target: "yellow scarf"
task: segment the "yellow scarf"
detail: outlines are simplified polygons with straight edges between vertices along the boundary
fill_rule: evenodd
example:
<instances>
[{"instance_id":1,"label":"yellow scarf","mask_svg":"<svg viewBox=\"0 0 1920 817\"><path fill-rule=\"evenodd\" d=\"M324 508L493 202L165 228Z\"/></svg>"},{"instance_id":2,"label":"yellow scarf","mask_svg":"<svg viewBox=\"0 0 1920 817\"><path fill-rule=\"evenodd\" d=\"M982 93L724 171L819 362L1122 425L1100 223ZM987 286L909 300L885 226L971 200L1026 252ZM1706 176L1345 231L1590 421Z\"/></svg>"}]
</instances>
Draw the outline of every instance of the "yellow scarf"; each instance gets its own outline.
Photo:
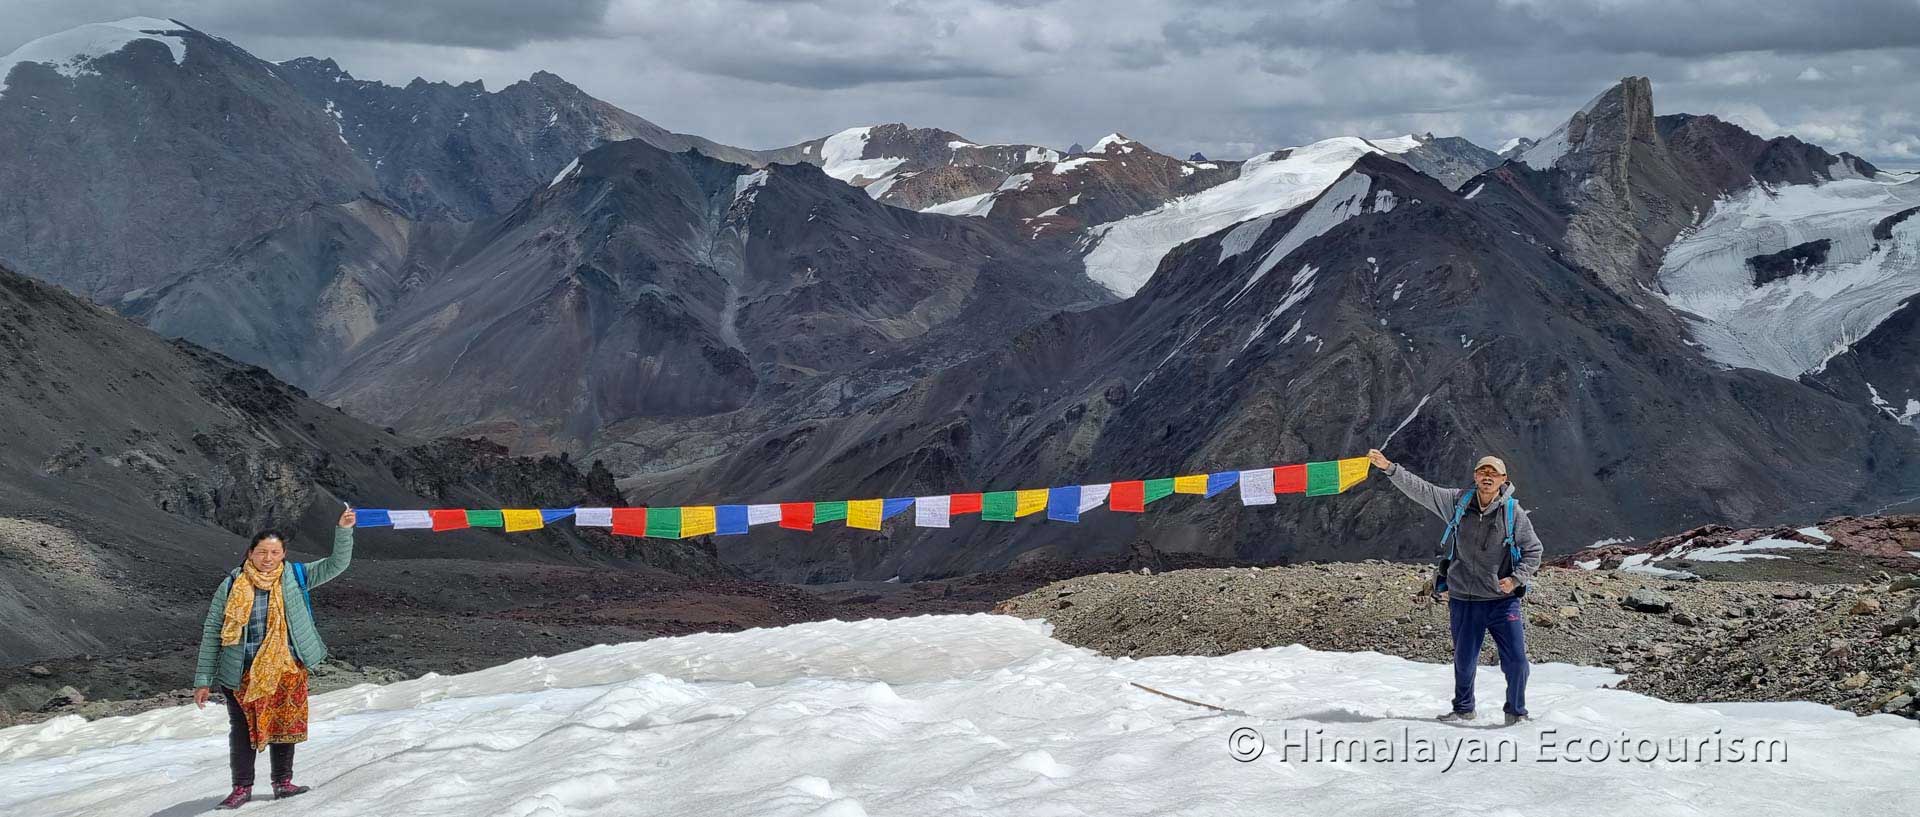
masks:
<instances>
[{"instance_id":1,"label":"yellow scarf","mask_svg":"<svg viewBox=\"0 0 1920 817\"><path fill-rule=\"evenodd\" d=\"M242 702L246 703L268 696L277 690L285 676L299 671L290 650L281 580L284 562L269 571L259 571L248 561L239 576L234 579L226 603L221 632L221 646L241 646L250 617L256 589L266 589L270 592L265 634L244 684Z\"/></svg>"}]
</instances>

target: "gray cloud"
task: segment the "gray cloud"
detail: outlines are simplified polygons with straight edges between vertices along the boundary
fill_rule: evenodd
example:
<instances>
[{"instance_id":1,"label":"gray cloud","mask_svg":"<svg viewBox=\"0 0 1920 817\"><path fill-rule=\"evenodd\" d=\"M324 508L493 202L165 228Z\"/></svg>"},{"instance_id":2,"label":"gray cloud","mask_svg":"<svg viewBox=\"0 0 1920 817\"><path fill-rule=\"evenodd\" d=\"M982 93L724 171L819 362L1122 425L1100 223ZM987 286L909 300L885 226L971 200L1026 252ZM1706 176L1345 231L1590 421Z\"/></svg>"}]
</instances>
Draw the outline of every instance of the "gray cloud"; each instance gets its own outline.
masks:
<instances>
[{"instance_id":1,"label":"gray cloud","mask_svg":"<svg viewBox=\"0 0 1920 817\"><path fill-rule=\"evenodd\" d=\"M891 121L944 127L981 141L1084 142L1116 129L1171 152L1233 157L1342 134L1455 133L1492 146L1511 136L1545 134L1581 104L1625 74L1650 75L1660 112L1715 113L1768 136L1787 133L1896 166L1920 165L1920 124L1908 100L1920 98L1920 4L1910 0L1857 0L1820 4L1783 0L1058 0L695 0L417 0L407 4L361 0L328 4L283 0L198 0L169 7L118 0L71 0L8 11L0 52L36 35L84 22L139 14L173 16L276 60L312 54L335 57L357 76L402 83L415 76L452 81L482 78L495 88L543 68L667 127L749 147L786 145L856 124Z\"/></svg>"}]
</instances>

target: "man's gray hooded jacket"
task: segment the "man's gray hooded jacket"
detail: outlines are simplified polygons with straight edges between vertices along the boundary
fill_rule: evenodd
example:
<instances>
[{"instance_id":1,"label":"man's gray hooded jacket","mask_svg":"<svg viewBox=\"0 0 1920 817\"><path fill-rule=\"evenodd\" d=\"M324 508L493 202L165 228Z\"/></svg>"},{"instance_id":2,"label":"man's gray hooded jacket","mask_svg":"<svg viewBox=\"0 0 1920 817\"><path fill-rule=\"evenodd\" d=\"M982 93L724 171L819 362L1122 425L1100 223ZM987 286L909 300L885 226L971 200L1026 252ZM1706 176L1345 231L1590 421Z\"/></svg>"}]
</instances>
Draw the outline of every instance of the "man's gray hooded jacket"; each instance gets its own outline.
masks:
<instances>
[{"instance_id":1,"label":"man's gray hooded jacket","mask_svg":"<svg viewBox=\"0 0 1920 817\"><path fill-rule=\"evenodd\" d=\"M1446 585L1451 597L1466 600L1499 599L1522 594L1541 565L1542 547L1526 511L1515 502L1516 516L1514 542L1522 554L1518 563L1510 565L1511 575L1522 587L1514 593L1502 593L1497 585L1510 556L1504 547L1506 519L1502 504L1514 493L1514 486L1510 483L1503 487L1500 499L1487 508L1480 508L1477 495L1472 498L1457 530L1451 563L1444 566ZM1450 520L1461 495L1476 493L1471 489L1443 488L1433 485L1396 463L1386 474L1393 485L1417 503L1445 520ZM1439 556L1444 560L1448 553L1443 549Z\"/></svg>"}]
</instances>

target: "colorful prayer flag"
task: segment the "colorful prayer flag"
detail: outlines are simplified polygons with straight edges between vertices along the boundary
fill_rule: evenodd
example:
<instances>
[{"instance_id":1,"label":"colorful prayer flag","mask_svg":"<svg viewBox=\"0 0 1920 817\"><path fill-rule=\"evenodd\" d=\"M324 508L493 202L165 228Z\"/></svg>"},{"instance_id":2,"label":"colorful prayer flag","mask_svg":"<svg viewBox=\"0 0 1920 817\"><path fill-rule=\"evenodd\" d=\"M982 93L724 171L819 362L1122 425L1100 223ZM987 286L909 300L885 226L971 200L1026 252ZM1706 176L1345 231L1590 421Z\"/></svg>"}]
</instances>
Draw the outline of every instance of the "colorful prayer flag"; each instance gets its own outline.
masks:
<instances>
[{"instance_id":1,"label":"colorful prayer flag","mask_svg":"<svg viewBox=\"0 0 1920 817\"><path fill-rule=\"evenodd\" d=\"M882 519L891 518L913 506L914 502L913 498L889 498L883 501Z\"/></svg>"},{"instance_id":2,"label":"colorful prayer flag","mask_svg":"<svg viewBox=\"0 0 1920 817\"><path fill-rule=\"evenodd\" d=\"M812 503L808 502L801 503L784 503L780 505L780 515L779 527L786 529L808 531L813 530L815 511Z\"/></svg>"},{"instance_id":3,"label":"colorful prayer flag","mask_svg":"<svg viewBox=\"0 0 1920 817\"><path fill-rule=\"evenodd\" d=\"M747 506L747 522L749 526L780 522L783 517L782 507L778 504L754 504ZM811 519L811 512L809 508L807 516Z\"/></svg>"},{"instance_id":4,"label":"colorful prayer flag","mask_svg":"<svg viewBox=\"0 0 1920 817\"><path fill-rule=\"evenodd\" d=\"M1023 517L1045 509L1048 505L1049 489L1028 489L1016 492L1015 517Z\"/></svg>"},{"instance_id":5,"label":"colorful prayer flag","mask_svg":"<svg viewBox=\"0 0 1920 817\"><path fill-rule=\"evenodd\" d=\"M468 516L466 510L456 509L441 509L428 511L433 521L433 530L437 532L469 528Z\"/></svg>"},{"instance_id":6,"label":"colorful prayer flag","mask_svg":"<svg viewBox=\"0 0 1920 817\"><path fill-rule=\"evenodd\" d=\"M1048 492L1047 513L1049 520L1076 523L1079 519L1082 494L1080 485L1051 488Z\"/></svg>"},{"instance_id":7,"label":"colorful prayer flag","mask_svg":"<svg viewBox=\"0 0 1920 817\"><path fill-rule=\"evenodd\" d=\"M503 519L503 526L506 532L519 532L540 529L544 524L540 511L533 509L507 509L501 511Z\"/></svg>"},{"instance_id":8,"label":"colorful prayer flag","mask_svg":"<svg viewBox=\"0 0 1920 817\"><path fill-rule=\"evenodd\" d=\"M1173 478L1163 478L1159 479L1152 479L1144 481L1143 494L1143 504L1149 504L1157 500L1171 495L1174 491Z\"/></svg>"},{"instance_id":9,"label":"colorful prayer flag","mask_svg":"<svg viewBox=\"0 0 1920 817\"><path fill-rule=\"evenodd\" d=\"M847 527L866 530L882 530L884 502L878 499L848 501L846 505Z\"/></svg>"},{"instance_id":10,"label":"colorful prayer flag","mask_svg":"<svg viewBox=\"0 0 1920 817\"><path fill-rule=\"evenodd\" d=\"M1206 494L1208 476L1204 474L1196 474L1174 477L1174 492L1184 494Z\"/></svg>"},{"instance_id":11,"label":"colorful prayer flag","mask_svg":"<svg viewBox=\"0 0 1920 817\"><path fill-rule=\"evenodd\" d=\"M716 507L716 535L741 535L749 532L751 515L749 505L724 505Z\"/></svg>"},{"instance_id":12,"label":"colorful prayer flag","mask_svg":"<svg viewBox=\"0 0 1920 817\"><path fill-rule=\"evenodd\" d=\"M575 527L611 527L613 523L613 517L612 508L577 508L575 516Z\"/></svg>"},{"instance_id":13,"label":"colorful prayer flag","mask_svg":"<svg viewBox=\"0 0 1920 817\"><path fill-rule=\"evenodd\" d=\"M610 525L614 534L623 536L642 537L647 535L647 508L622 507L610 509Z\"/></svg>"},{"instance_id":14,"label":"colorful prayer flag","mask_svg":"<svg viewBox=\"0 0 1920 817\"><path fill-rule=\"evenodd\" d=\"M1207 477L1205 497L1211 497L1235 485L1239 477L1239 471L1210 473Z\"/></svg>"},{"instance_id":15,"label":"colorful prayer flag","mask_svg":"<svg viewBox=\"0 0 1920 817\"><path fill-rule=\"evenodd\" d=\"M1340 480L1339 465L1337 461L1328 461L1324 462L1311 462L1306 465L1307 475L1306 496L1319 496L1337 494L1340 490Z\"/></svg>"},{"instance_id":16,"label":"colorful prayer flag","mask_svg":"<svg viewBox=\"0 0 1920 817\"><path fill-rule=\"evenodd\" d=\"M503 528L505 524L501 510L474 510L470 509L465 512L468 525L474 527Z\"/></svg>"},{"instance_id":17,"label":"colorful prayer flag","mask_svg":"<svg viewBox=\"0 0 1920 817\"><path fill-rule=\"evenodd\" d=\"M691 506L682 508L680 536L687 537L714 534L717 530L717 515L715 506Z\"/></svg>"},{"instance_id":18,"label":"colorful prayer flag","mask_svg":"<svg viewBox=\"0 0 1920 817\"><path fill-rule=\"evenodd\" d=\"M1079 485L1080 499L1077 510L1078 514L1083 514L1098 507L1109 499L1111 484Z\"/></svg>"},{"instance_id":19,"label":"colorful prayer flag","mask_svg":"<svg viewBox=\"0 0 1920 817\"><path fill-rule=\"evenodd\" d=\"M392 524L387 510L381 509L354 509L356 513L355 528L386 527Z\"/></svg>"},{"instance_id":20,"label":"colorful prayer flag","mask_svg":"<svg viewBox=\"0 0 1920 817\"><path fill-rule=\"evenodd\" d=\"M1009 522L1014 521L1016 508L1016 496L1014 491L1001 491L982 494L982 502L981 519L989 521Z\"/></svg>"},{"instance_id":21,"label":"colorful prayer flag","mask_svg":"<svg viewBox=\"0 0 1920 817\"><path fill-rule=\"evenodd\" d=\"M1307 489L1307 471L1304 463L1274 467L1274 490L1276 494L1286 494L1305 493Z\"/></svg>"},{"instance_id":22,"label":"colorful prayer flag","mask_svg":"<svg viewBox=\"0 0 1920 817\"><path fill-rule=\"evenodd\" d=\"M1141 481L1125 481L1111 483L1111 492L1109 504L1111 510L1118 512L1130 512L1139 513L1145 511L1145 484Z\"/></svg>"},{"instance_id":23,"label":"colorful prayer flag","mask_svg":"<svg viewBox=\"0 0 1920 817\"><path fill-rule=\"evenodd\" d=\"M916 497L914 501L915 523L917 527L936 528L946 528L950 526L950 495L945 495Z\"/></svg>"},{"instance_id":24,"label":"colorful prayer flag","mask_svg":"<svg viewBox=\"0 0 1920 817\"><path fill-rule=\"evenodd\" d=\"M646 533L647 537L674 539L681 538L682 509L678 507L648 507L646 517Z\"/></svg>"},{"instance_id":25,"label":"colorful prayer flag","mask_svg":"<svg viewBox=\"0 0 1920 817\"><path fill-rule=\"evenodd\" d=\"M814 516L813 520L816 525L820 523L845 520L848 512L848 503L844 501L814 502Z\"/></svg>"},{"instance_id":26,"label":"colorful prayer flag","mask_svg":"<svg viewBox=\"0 0 1920 817\"><path fill-rule=\"evenodd\" d=\"M561 509L541 509L540 512L543 523L548 525L575 515L577 508L563 508Z\"/></svg>"},{"instance_id":27,"label":"colorful prayer flag","mask_svg":"<svg viewBox=\"0 0 1920 817\"><path fill-rule=\"evenodd\" d=\"M983 495L979 493L950 494L949 515L957 515L965 513L981 513L983 509Z\"/></svg>"},{"instance_id":28,"label":"colorful prayer flag","mask_svg":"<svg viewBox=\"0 0 1920 817\"><path fill-rule=\"evenodd\" d=\"M1369 473L1370 461L1365 457L1343 459L1338 462L1339 484L1339 491L1344 492L1356 484L1365 480Z\"/></svg>"}]
</instances>

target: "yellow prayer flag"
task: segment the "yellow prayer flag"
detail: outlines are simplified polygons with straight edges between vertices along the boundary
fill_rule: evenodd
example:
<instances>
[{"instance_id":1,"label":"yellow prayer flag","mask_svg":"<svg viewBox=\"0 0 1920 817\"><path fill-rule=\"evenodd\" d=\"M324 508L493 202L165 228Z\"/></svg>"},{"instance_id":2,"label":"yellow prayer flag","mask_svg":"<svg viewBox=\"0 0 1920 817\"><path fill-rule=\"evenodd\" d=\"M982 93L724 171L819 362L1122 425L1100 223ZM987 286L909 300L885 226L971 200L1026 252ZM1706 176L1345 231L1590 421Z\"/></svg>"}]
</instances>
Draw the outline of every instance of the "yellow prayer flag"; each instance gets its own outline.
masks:
<instances>
[{"instance_id":1,"label":"yellow prayer flag","mask_svg":"<svg viewBox=\"0 0 1920 817\"><path fill-rule=\"evenodd\" d=\"M681 509L681 537L687 537L715 533L717 529L716 511L714 506L688 506Z\"/></svg>"},{"instance_id":2,"label":"yellow prayer flag","mask_svg":"<svg viewBox=\"0 0 1920 817\"><path fill-rule=\"evenodd\" d=\"M1178 476L1174 477L1174 493L1187 494L1205 495L1207 488L1208 476L1204 474Z\"/></svg>"},{"instance_id":3,"label":"yellow prayer flag","mask_svg":"<svg viewBox=\"0 0 1920 817\"><path fill-rule=\"evenodd\" d=\"M541 512L536 509L507 509L501 511L504 522L504 528L506 532L514 532L541 529L544 524Z\"/></svg>"},{"instance_id":4,"label":"yellow prayer flag","mask_svg":"<svg viewBox=\"0 0 1920 817\"><path fill-rule=\"evenodd\" d=\"M1366 479L1369 473L1370 463L1367 457L1358 457L1338 460L1339 491L1343 492L1352 486Z\"/></svg>"},{"instance_id":5,"label":"yellow prayer flag","mask_svg":"<svg viewBox=\"0 0 1920 817\"><path fill-rule=\"evenodd\" d=\"M877 531L882 529L883 499L869 499L867 500L854 500L847 503L846 525L851 528Z\"/></svg>"},{"instance_id":6,"label":"yellow prayer flag","mask_svg":"<svg viewBox=\"0 0 1920 817\"><path fill-rule=\"evenodd\" d=\"M1017 517L1029 515L1046 509L1048 503L1049 491L1044 489L1019 490L1016 494L1015 516Z\"/></svg>"}]
</instances>

